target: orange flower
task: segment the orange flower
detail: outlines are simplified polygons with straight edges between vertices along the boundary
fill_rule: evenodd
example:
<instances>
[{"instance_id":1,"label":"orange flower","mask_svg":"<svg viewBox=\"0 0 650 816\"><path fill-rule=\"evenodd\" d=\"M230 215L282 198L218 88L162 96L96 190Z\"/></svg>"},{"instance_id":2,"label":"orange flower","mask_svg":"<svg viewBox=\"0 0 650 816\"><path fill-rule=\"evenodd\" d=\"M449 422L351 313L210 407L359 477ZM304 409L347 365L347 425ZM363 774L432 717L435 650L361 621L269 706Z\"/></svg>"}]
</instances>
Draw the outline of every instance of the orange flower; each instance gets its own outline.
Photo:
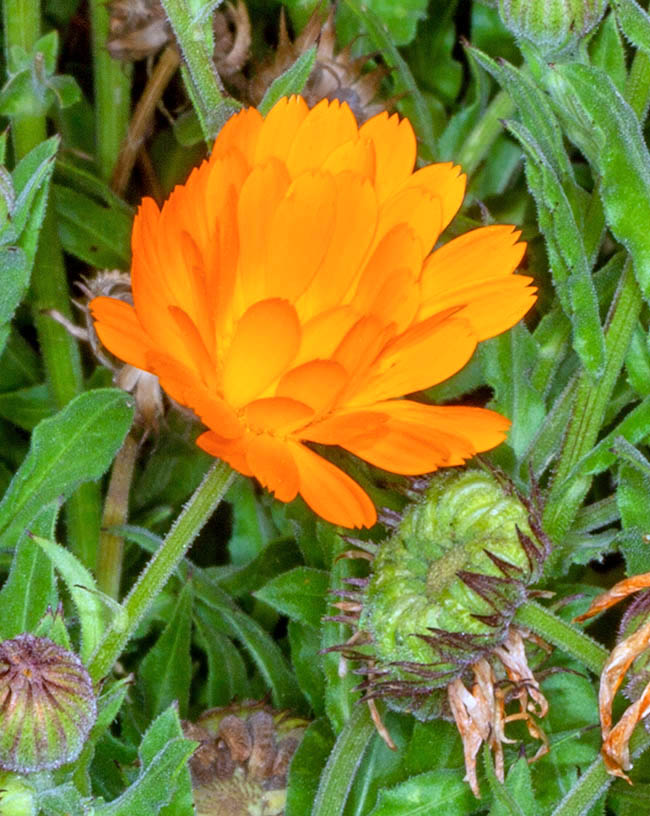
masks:
<instances>
[{"instance_id":1,"label":"orange flower","mask_svg":"<svg viewBox=\"0 0 650 816\"><path fill-rule=\"evenodd\" d=\"M466 178L452 164L434 164L413 172L417 146L410 122L382 113L359 127L346 103L322 101L310 111L301 97L280 100L265 118L253 108L233 116L218 135L212 154L159 209L151 198L143 201L134 222L132 276L134 306L103 296L90 302L100 340L120 359L157 375L170 397L194 410L209 429L197 439L198 446L258 480L284 502L299 494L324 519L349 527L372 526L377 516L371 500L356 482L305 444L311 442L340 446L380 468L404 475L424 474L441 466L460 465L475 453L493 448L503 440L510 422L494 412L475 407L435 406L398 398L448 379L468 361L479 341L507 330L527 312L535 298L530 278L512 275L526 248L510 225L478 228L429 253L462 202Z\"/></svg>"}]
</instances>

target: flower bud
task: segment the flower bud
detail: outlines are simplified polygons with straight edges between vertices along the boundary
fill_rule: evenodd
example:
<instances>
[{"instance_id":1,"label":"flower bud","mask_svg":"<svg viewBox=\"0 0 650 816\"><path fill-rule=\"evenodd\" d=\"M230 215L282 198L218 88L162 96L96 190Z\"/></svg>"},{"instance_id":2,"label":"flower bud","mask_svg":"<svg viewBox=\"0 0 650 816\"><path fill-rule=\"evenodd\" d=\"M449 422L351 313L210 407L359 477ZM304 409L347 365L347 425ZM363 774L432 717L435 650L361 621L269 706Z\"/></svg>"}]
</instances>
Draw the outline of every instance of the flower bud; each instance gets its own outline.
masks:
<instances>
[{"instance_id":1,"label":"flower bud","mask_svg":"<svg viewBox=\"0 0 650 816\"><path fill-rule=\"evenodd\" d=\"M15 638L0 643L0 711L2 715L2 727L0 731L0 765L3 769L23 773L56 768L77 758L96 718L96 700L91 681L86 669L76 655L45 638L36 637L30 634L21 634Z\"/></svg>"},{"instance_id":2,"label":"flower bud","mask_svg":"<svg viewBox=\"0 0 650 816\"><path fill-rule=\"evenodd\" d=\"M499 0L499 11L504 24L515 36L533 42L545 56L556 55L571 48L600 22L607 7L607 0Z\"/></svg>"}]
</instances>

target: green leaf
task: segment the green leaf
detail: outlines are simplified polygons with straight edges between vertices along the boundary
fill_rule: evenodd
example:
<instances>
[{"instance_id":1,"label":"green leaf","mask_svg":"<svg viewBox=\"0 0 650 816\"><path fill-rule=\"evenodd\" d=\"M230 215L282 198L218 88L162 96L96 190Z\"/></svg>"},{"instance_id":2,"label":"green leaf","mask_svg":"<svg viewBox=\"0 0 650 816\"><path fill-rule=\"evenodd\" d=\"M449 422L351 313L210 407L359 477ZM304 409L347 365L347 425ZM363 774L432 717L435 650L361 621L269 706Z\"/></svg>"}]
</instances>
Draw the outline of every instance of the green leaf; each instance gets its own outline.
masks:
<instances>
[{"instance_id":1,"label":"green leaf","mask_svg":"<svg viewBox=\"0 0 650 816\"><path fill-rule=\"evenodd\" d=\"M191 794L191 783L186 763L198 744L183 737L177 710L171 706L152 723L144 736L139 750L140 770L139 776L121 796L109 803L97 805L94 816L133 816L138 813L154 816L163 813L162 809L172 802L175 806L173 810L163 811L170 816L193 816L194 812Z\"/></svg>"},{"instance_id":2,"label":"green leaf","mask_svg":"<svg viewBox=\"0 0 650 816\"><path fill-rule=\"evenodd\" d=\"M55 184L53 190L59 228L59 233L64 250L85 262L97 268L128 268L130 260L130 240L132 223L130 217L124 210L110 207L96 201L84 194L70 188Z\"/></svg>"},{"instance_id":3,"label":"green leaf","mask_svg":"<svg viewBox=\"0 0 650 816\"><path fill-rule=\"evenodd\" d=\"M517 761L509 770L505 783L500 782L496 776L493 759L489 747L485 745L483 751L484 765L486 769L486 775L494 801L489 816L535 816L539 812L535 800L528 763L525 757L520 757Z\"/></svg>"},{"instance_id":4,"label":"green leaf","mask_svg":"<svg viewBox=\"0 0 650 816\"><path fill-rule=\"evenodd\" d=\"M204 695L202 701L206 708L228 705L234 699L244 699L249 696L249 683L244 662L238 650L213 622L212 617L218 613L202 604L195 612L194 621L199 644L207 655L208 670Z\"/></svg>"},{"instance_id":5,"label":"green leaf","mask_svg":"<svg viewBox=\"0 0 650 816\"><path fill-rule=\"evenodd\" d=\"M326 612L326 602L325 598L329 584L329 576L327 572L307 567L297 567L271 580L263 587L254 593L255 597L269 604L274 608L292 619L317 629L320 628L321 620Z\"/></svg>"},{"instance_id":6,"label":"green leaf","mask_svg":"<svg viewBox=\"0 0 650 816\"><path fill-rule=\"evenodd\" d=\"M318 653L320 646L320 630L291 619L288 628L288 632L291 651L291 662L301 689L314 712L318 716L324 714L324 694L325 690L322 660Z\"/></svg>"},{"instance_id":7,"label":"green leaf","mask_svg":"<svg viewBox=\"0 0 650 816\"><path fill-rule=\"evenodd\" d=\"M620 93L624 93L627 78L626 55L622 39L619 33L614 15L610 14L603 20L590 44L591 62L606 71Z\"/></svg>"},{"instance_id":8,"label":"green leaf","mask_svg":"<svg viewBox=\"0 0 650 816\"><path fill-rule=\"evenodd\" d=\"M287 789L287 799L285 811L285 816L305 816L310 813L317 790L321 772L325 765L334 742L334 736L326 719L322 718L312 723L306 731L293 757L289 770Z\"/></svg>"},{"instance_id":9,"label":"green leaf","mask_svg":"<svg viewBox=\"0 0 650 816\"><path fill-rule=\"evenodd\" d=\"M447 816L465 816L475 810L476 802L467 784L463 779L463 770L438 770L414 776L394 788L380 792L376 807L370 812L369 816L427 816L440 810Z\"/></svg>"},{"instance_id":10,"label":"green leaf","mask_svg":"<svg viewBox=\"0 0 650 816\"><path fill-rule=\"evenodd\" d=\"M191 583L186 583L180 594L177 604L169 621L159 638L141 662L139 674L145 694L145 699L148 712L154 716L160 713L176 700L182 716L186 716L189 700L189 690L191 679L191 666L190 651L193 596Z\"/></svg>"},{"instance_id":11,"label":"green leaf","mask_svg":"<svg viewBox=\"0 0 650 816\"><path fill-rule=\"evenodd\" d=\"M69 495L79 483L99 478L107 469L123 441L133 418L132 397L119 389L99 389L78 396L55 416L40 423L33 433L29 452L13 479L0 504L0 546L11 547L44 506Z\"/></svg>"},{"instance_id":12,"label":"green leaf","mask_svg":"<svg viewBox=\"0 0 650 816\"><path fill-rule=\"evenodd\" d=\"M0 593L0 640L9 639L21 633L35 631L49 608L54 609L57 605L57 594L53 568L50 560L36 543L26 535L21 535L18 541L9 575ZM46 536L53 536L59 506L52 503L42 509L32 521L32 530Z\"/></svg>"},{"instance_id":13,"label":"green leaf","mask_svg":"<svg viewBox=\"0 0 650 816\"><path fill-rule=\"evenodd\" d=\"M30 387L0 394L0 415L18 427L31 431L43 420L55 413L56 407L47 384L39 384ZM3 253L0 249L0 259Z\"/></svg>"},{"instance_id":14,"label":"green leaf","mask_svg":"<svg viewBox=\"0 0 650 816\"><path fill-rule=\"evenodd\" d=\"M316 58L316 46L314 45L298 57L291 67L274 80L265 93L257 108L264 117L280 98L301 93L313 69Z\"/></svg>"},{"instance_id":15,"label":"green leaf","mask_svg":"<svg viewBox=\"0 0 650 816\"><path fill-rule=\"evenodd\" d=\"M612 0L612 5L615 10L617 22L626 38L639 48L650 54L650 15L633 0Z\"/></svg>"},{"instance_id":16,"label":"green leaf","mask_svg":"<svg viewBox=\"0 0 650 816\"><path fill-rule=\"evenodd\" d=\"M54 541L33 535L33 540L46 554L64 581L77 610L81 632L80 657L85 664L100 641L106 627L106 613L105 606L102 602L102 595L99 591L92 575L71 552Z\"/></svg>"},{"instance_id":17,"label":"green leaf","mask_svg":"<svg viewBox=\"0 0 650 816\"><path fill-rule=\"evenodd\" d=\"M38 801L39 812L46 816L88 816L90 800L83 797L70 781L62 785L39 792Z\"/></svg>"},{"instance_id":18,"label":"green leaf","mask_svg":"<svg viewBox=\"0 0 650 816\"><path fill-rule=\"evenodd\" d=\"M68 651L73 651L73 647L70 641L69 633L66 628L65 623L62 604L59 603L59 606L54 609L50 606L33 633L38 637L47 637L55 643Z\"/></svg>"},{"instance_id":19,"label":"green leaf","mask_svg":"<svg viewBox=\"0 0 650 816\"><path fill-rule=\"evenodd\" d=\"M18 247L2 247L0 251L0 328L5 328L12 320L16 309L20 303L27 289L31 269L26 254ZM0 353L3 349L9 332L5 331L3 340L0 344Z\"/></svg>"},{"instance_id":20,"label":"green leaf","mask_svg":"<svg viewBox=\"0 0 650 816\"><path fill-rule=\"evenodd\" d=\"M391 39L395 46L401 46L406 45L414 39L418 22L426 17L427 0L402 0L398 4L391 0L366 0L362 8L371 13L377 25L381 26L387 38ZM337 20L337 29L341 29L341 35L347 42L355 33L350 21L340 14ZM346 3L353 11L357 8L356 4Z\"/></svg>"},{"instance_id":21,"label":"green leaf","mask_svg":"<svg viewBox=\"0 0 650 816\"><path fill-rule=\"evenodd\" d=\"M648 338L643 330L641 326L637 326L632 337L628 351L626 356L625 365L628 376L628 380L639 396L643 398L650 395L650 350L648 346Z\"/></svg>"},{"instance_id":22,"label":"green leaf","mask_svg":"<svg viewBox=\"0 0 650 816\"><path fill-rule=\"evenodd\" d=\"M650 298L650 245L647 240L647 225L650 221L650 158L639 122L633 110L618 92L607 74L595 67L575 64L557 65L549 74L548 85L558 107L571 112L569 122L571 126L568 135L583 152L601 175L600 191L608 224L614 235L628 250L633 257L635 274L645 298Z\"/></svg>"}]
</instances>

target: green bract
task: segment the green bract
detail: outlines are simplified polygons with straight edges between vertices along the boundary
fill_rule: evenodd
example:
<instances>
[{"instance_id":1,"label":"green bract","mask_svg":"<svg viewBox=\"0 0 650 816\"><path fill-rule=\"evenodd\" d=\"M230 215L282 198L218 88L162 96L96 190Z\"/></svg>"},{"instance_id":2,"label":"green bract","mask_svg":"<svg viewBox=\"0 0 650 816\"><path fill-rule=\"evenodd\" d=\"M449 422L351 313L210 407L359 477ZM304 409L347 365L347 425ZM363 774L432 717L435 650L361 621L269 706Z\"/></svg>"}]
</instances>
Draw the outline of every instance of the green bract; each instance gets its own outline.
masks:
<instances>
[{"instance_id":1,"label":"green bract","mask_svg":"<svg viewBox=\"0 0 650 816\"><path fill-rule=\"evenodd\" d=\"M380 545L364 596L359 628L371 635L373 658L380 669L389 672L372 686L395 708L412 710L424 719L436 710L428 698L431 691L446 686L451 679L503 641L515 611L527 598L526 586L537 578L547 548L528 507L500 484L494 476L477 470L443 472L435 475L419 501L409 508L392 536Z\"/></svg>"}]
</instances>

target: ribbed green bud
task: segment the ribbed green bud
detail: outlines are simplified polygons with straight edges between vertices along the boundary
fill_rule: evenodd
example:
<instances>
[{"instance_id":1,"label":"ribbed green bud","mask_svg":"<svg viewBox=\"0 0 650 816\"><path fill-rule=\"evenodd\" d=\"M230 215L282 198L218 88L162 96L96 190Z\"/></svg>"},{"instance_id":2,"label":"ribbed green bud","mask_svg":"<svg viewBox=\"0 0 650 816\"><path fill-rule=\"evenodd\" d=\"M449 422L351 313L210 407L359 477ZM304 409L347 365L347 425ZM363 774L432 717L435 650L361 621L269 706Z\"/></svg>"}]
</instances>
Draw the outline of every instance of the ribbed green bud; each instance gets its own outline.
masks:
<instances>
[{"instance_id":1,"label":"ribbed green bud","mask_svg":"<svg viewBox=\"0 0 650 816\"><path fill-rule=\"evenodd\" d=\"M21 773L57 768L77 758L96 718L96 700L89 674L77 656L48 639L24 634L0 644L0 767Z\"/></svg>"},{"instance_id":2,"label":"ribbed green bud","mask_svg":"<svg viewBox=\"0 0 650 816\"><path fill-rule=\"evenodd\" d=\"M607 8L608 0L499 0L499 13L506 27L516 36L532 42L547 56L556 55L571 48L600 22Z\"/></svg>"},{"instance_id":3,"label":"ribbed green bud","mask_svg":"<svg viewBox=\"0 0 650 816\"><path fill-rule=\"evenodd\" d=\"M390 671L381 681L396 688L395 698L387 697L389 704L425 717L435 714L429 699L424 709L424 698L434 689L446 686L451 679L503 641L516 609L527 598L526 586L537 578L547 548L529 510L517 496L505 489L494 476L479 470L451 471L436 473L422 498L408 509L393 535L381 545L373 561L372 574L364 595L359 627L372 637L372 653L378 669ZM407 697L419 683L421 704Z\"/></svg>"}]
</instances>

